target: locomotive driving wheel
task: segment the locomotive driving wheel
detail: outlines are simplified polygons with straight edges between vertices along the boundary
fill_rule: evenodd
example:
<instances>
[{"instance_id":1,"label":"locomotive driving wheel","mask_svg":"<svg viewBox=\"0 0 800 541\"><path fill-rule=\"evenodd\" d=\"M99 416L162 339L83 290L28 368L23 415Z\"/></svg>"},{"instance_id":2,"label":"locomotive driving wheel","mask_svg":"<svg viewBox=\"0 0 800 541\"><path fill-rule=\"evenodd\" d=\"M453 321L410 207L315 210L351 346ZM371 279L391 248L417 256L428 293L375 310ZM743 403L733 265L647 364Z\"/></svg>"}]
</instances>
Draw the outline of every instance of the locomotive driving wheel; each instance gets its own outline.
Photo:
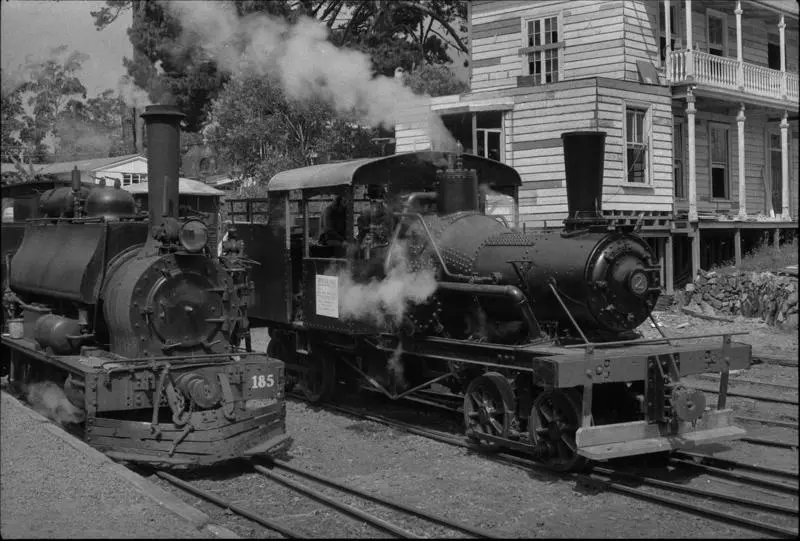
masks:
<instances>
[{"instance_id":1,"label":"locomotive driving wheel","mask_svg":"<svg viewBox=\"0 0 800 541\"><path fill-rule=\"evenodd\" d=\"M566 391L558 389L544 391L538 395L534 401L528 424L530 442L541 449L540 459L550 468L557 471L567 471L580 469L585 465L586 459L577 453L576 432L581 425L582 412L580 399L575 391Z\"/></svg>"},{"instance_id":2,"label":"locomotive driving wheel","mask_svg":"<svg viewBox=\"0 0 800 541\"><path fill-rule=\"evenodd\" d=\"M483 441L492 445L492 441L486 441L485 436L508 438L514 418L514 392L505 376L495 372L490 372L476 378L469 384L464 397L464 418L467 437L476 441Z\"/></svg>"}]
</instances>

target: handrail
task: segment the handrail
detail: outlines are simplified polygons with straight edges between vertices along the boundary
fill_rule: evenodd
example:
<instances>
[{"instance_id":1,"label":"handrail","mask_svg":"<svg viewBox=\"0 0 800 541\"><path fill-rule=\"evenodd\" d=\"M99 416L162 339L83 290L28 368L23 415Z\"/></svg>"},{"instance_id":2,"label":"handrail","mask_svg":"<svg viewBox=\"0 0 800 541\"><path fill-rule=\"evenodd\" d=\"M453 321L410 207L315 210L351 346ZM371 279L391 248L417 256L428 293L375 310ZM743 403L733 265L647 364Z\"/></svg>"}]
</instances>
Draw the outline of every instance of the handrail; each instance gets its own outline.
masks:
<instances>
[{"instance_id":1,"label":"handrail","mask_svg":"<svg viewBox=\"0 0 800 541\"><path fill-rule=\"evenodd\" d=\"M696 82L727 90L740 90L749 94L778 99L797 101L800 97L800 76L796 73L784 72L748 62L740 62L733 58L721 57L700 51L683 49L671 52L666 63L666 79L673 84Z\"/></svg>"},{"instance_id":2,"label":"handrail","mask_svg":"<svg viewBox=\"0 0 800 541\"><path fill-rule=\"evenodd\" d=\"M642 339L595 343L577 344L567 345L563 347L573 349L590 347L595 348L600 348L618 345L634 345L658 343L695 339L719 337L742 335L746 335L751 333L744 331L737 332L717 333L700 335L678 336L671 336L668 338Z\"/></svg>"}]
</instances>

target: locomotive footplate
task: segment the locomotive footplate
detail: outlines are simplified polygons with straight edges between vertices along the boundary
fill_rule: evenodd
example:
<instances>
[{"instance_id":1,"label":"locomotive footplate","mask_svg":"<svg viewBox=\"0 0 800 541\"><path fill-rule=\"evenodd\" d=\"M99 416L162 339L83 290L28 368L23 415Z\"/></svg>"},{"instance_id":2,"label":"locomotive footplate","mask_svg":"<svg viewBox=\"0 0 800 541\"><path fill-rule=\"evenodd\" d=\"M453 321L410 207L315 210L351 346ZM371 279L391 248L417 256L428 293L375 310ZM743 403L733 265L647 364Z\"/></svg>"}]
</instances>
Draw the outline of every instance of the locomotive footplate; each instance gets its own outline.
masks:
<instances>
[{"instance_id":1,"label":"locomotive footplate","mask_svg":"<svg viewBox=\"0 0 800 541\"><path fill-rule=\"evenodd\" d=\"M575 435L578 454L595 460L681 449L687 449L703 444L742 438L747 432L733 423L733 411L725 407L729 371L749 368L752 356L752 347L747 344L731 342L731 333L698 337L670 338L668 345L662 341L635 341L626 346L622 344L590 344L583 346L583 351L571 349L568 355L543 357L533 360L534 379L547 387L582 389L583 422ZM642 402L642 420L594 426L592 420L592 389L607 382L643 385ZM707 408L703 394L690 388L682 378L689 374L721 373L718 404ZM722 343L679 344L683 339L721 337Z\"/></svg>"},{"instance_id":2,"label":"locomotive footplate","mask_svg":"<svg viewBox=\"0 0 800 541\"><path fill-rule=\"evenodd\" d=\"M288 439L285 433L284 363L262 354L249 353L200 355L192 357L126 359L98 350L88 350L85 355L47 356L50 363L59 367L65 373L64 396L71 404L85 413L84 438L86 442L115 459L160 466L203 466L234 458L267 452L281 445ZM24 339L14 340L3 337L3 345L9 347L13 354L21 354L39 361L45 354Z\"/></svg>"}]
</instances>

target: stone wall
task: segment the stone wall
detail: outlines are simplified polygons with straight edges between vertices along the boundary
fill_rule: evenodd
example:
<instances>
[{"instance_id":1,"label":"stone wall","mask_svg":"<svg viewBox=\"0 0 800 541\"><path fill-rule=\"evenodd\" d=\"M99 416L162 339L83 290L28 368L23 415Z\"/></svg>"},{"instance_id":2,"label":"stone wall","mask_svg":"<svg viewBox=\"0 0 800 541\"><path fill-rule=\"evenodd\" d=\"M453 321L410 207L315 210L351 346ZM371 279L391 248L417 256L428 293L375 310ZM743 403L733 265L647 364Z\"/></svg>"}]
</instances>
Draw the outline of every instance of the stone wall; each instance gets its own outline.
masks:
<instances>
[{"instance_id":1,"label":"stone wall","mask_svg":"<svg viewBox=\"0 0 800 541\"><path fill-rule=\"evenodd\" d=\"M701 270L693 283L687 285L675 298L679 305L693 311L712 316L743 316L749 318L760 318L768 324L786 328L798 328L798 280L796 276L779 275L769 272L706 272Z\"/></svg>"}]
</instances>

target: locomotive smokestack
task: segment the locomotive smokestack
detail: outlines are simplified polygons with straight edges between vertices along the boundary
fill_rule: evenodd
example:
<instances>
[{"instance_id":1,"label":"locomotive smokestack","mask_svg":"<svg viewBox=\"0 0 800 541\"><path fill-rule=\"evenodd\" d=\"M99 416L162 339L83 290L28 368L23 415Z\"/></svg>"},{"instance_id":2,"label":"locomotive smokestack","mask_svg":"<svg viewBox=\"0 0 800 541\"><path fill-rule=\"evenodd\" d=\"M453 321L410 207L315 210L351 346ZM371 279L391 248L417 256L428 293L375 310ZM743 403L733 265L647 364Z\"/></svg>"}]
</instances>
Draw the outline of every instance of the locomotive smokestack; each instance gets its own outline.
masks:
<instances>
[{"instance_id":1,"label":"locomotive smokestack","mask_svg":"<svg viewBox=\"0 0 800 541\"><path fill-rule=\"evenodd\" d=\"M563 132L562 139L564 153L568 210L567 226L595 222L600 215L602 198L604 158L606 132L590 131Z\"/></svg>"},{"instance_id":2,"label":"locomotive smokestack","mask_svg":"<svg viewBox=\"0 0 800 541\"><path fill-rule=\"evenodd\" d=\"M166 105L153 105L146 107L145 112L141 115L146 125L148 168L148 211L152 227L161 224L163 215L178 218L179 176L178 178L180 143L180 121L186 116L173 107Z\"/></svg>"}]
</instances>

